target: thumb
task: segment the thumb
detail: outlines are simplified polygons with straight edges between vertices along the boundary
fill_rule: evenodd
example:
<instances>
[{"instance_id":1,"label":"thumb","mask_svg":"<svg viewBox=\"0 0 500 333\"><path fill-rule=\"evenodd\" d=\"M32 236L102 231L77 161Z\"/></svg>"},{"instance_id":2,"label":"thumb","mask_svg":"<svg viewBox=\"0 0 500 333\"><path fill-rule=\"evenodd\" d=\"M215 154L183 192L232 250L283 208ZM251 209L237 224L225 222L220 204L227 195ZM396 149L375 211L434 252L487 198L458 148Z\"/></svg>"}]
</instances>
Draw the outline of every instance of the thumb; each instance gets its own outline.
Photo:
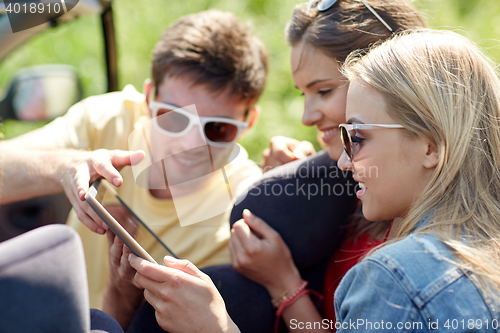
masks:
<instances>
[{"instance_id":1,"label":"thumb","mask_svg":"<svg viewBox=\"0 0 500 333\"><path fill-rule=\"evenodd\" d=\"M145 152L141 150L135 151L131 151L115 150L111 152L111 157L112 163L115 168L119 169L127 165L134 165L139 163L145 156Z\"/></svg>"},{"instance_id":2,"label":"thumb","mask_svg":"<svg viewBox=\"0 0 500 333\"><path fill-rule=\"evenodd\" d=\"M297 144L293 150L294 155L299 159L304 158L310 155L315 153L315 151L314 147L310 142L306 141L302 141Z\"/></svg>"},{"instance_id":3,"label":"thumb","mask_svg":"<svg viewBox=\"0 0 500 333\"><path fill-rule=\"evenodd\" d=\"M303 151L299 149L295 149L293 152L294 156L298 159L302 159L306 158L306 156Z\"/></svg>"},{"instance_id":4,"label":"thumb","mask_svg":"<svg viewBox=\"0 0 500 333\"><path fill-rule=\"evenodd\" d=\"M198 278L205 280L206 275L202 272L192 263L188 260L180 260L170 256L165 256L164 258L164 262L166 266L172 268L177 269L184 272L185 273Z\"/></svg>"},{"instance_id":5,"label":"thumb","mask_svg":"<svg viewBox=\"0 0 500 333\"><path fill-rule=\"evenodd\" d=\"M262 237L267 239L279 234L263 220L260 218L256 216L247 209L246 208L243 212L243 218L244 220L253 231L261 235Z\"/></svg>"}]
</instances>

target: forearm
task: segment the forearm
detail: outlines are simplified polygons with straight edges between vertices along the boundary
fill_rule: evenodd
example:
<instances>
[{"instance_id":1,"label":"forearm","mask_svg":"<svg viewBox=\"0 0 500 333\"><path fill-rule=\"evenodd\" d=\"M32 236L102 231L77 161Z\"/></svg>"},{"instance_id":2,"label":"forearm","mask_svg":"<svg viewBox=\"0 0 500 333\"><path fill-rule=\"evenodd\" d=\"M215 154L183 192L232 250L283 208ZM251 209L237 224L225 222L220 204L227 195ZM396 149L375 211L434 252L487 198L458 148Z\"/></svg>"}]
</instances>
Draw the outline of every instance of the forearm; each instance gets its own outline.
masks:
<instances>
[{"instance_id":1,"label":"forearm","mask_svg":"<svg viewBox=\"0 0 500 333\"><path fill-rule=\"evenodd\" d=\"M0 203L6 203L37 196L57 193L64 191L60 181L61 167L64 163L64 159L75 153L75 151L52 150L38 150L22 149L3 143L0 147L0 166L2 174L0 188Z\"/></svg>"},{"instance_id":2,"label":"forearm","mask_svg":"<svg viewBox=\"0 0 500 333\"><path fill-rule=\"evenodd\" d=\"M290 332L332 332L328 329L324 329L325 325L328 327L335 327L329 324L331 323L323 323L323 319L313 303L309 295L303 295L295 301L295 302L284 309L282 315L284 321Z\"/></svg>"},{"instance_id":3,"label":"forearm","mask_svg":"<svg viewBox=\"0 0 500 333\"><path fill-rule=\"evenodd\" d=\"M286 325L290 331L297 332L331 332L327 329L323 329L322 321L323 319L308 294L303 295L296 298L306 287L305 283L300 276L300 273L296 269L287 276L287 279L282 278L279 284L277 280L274 286L266 286L266 288L270 294L273 300L278 300L285 295L285 299L289 300L293 303L283 308L281 315Z\"/></svg>"},{"instance_id":4,"label":"forearm","mask_svg":"<svg viewBox=\"0 0 500 333\"><path fill-rule=\"evenodd\" d=\"M102 310L112 316L120 325L124 330L129 326L136 311L144 301L143 290L137 288L132 285L124 290L120 290L109 281L104 295L102 306Z\"/></svg>"}]
</instances>

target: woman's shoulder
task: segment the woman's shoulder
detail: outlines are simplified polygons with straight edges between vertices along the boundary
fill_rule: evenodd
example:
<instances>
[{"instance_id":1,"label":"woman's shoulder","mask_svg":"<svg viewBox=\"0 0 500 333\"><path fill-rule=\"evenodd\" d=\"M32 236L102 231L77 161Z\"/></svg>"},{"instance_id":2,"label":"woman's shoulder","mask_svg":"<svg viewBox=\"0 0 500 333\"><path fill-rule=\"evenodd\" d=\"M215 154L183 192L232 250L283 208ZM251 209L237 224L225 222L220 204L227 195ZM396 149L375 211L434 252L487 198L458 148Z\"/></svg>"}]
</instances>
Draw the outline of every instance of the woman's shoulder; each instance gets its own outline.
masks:
<instances>
[{"instance_id":1,"label":"woman's shoulder","mask_svg":"<svg viewBox=\"0 0 500 333\"><path fill-rule=\"evenodd\" d=\"M405 288L413 293L418 294L422 296L422 292L434 285L444 288L466 274L455 262L455 256L451 248L441 241L436 236L429 234L413 234L401 240L380 249L365 259L372 262L377 263L380 268L385 270L396 278Z\"/></svg>"},{"instance_id":2,"label":"woman's shoulder","mask_svg":"<svg viewBox=\"0 0 500 333\"><path fill-rule=\"evenodd\" d=\"M367 309L367 316L372 312L376 312L376 317L383 317L388 320L413 321L425 324L438 320L440 330L446 322L450 325L453 319L466 321L470 318L491 322L496 317L490 303L486 303L474 280L474 276L463 270L454 262L455 258L450 248L433 235L412 235L404 239L379 249L350 270L341 283L335 296L336 310L343 322L351 315L358 317L358 313L363 310L359 305Z\"/></svg>"},{"instance_id":3,"label":"woman's shoulder","mask_svg":"<svg viewBox=\"0 0 500 333\"><path fill-rule=\"evenodd\" d=\"M393 262L404 266L408 265L413 266L418 263L423 265L427 265L434 263L440 266L444 265L443 259L448 259L447 263L454 260L454 255L452 249L440 240L434 234L411 234L403 239L383 247L372 254L369 258L372 260L376 260L385 263ZM411 263L407 260L410 258L413 259ZM431 262L428 261L432 258Z\"/></svg>"}]
</instances>

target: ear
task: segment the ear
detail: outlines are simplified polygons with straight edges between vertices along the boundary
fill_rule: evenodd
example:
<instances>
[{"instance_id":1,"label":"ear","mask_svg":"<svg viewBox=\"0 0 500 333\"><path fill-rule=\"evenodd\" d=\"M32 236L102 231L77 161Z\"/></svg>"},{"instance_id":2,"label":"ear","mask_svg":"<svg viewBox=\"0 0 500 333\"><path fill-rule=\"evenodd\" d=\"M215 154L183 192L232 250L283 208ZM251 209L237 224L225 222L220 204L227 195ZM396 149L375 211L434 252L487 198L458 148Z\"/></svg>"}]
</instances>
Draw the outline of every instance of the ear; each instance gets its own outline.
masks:
<instances>
[{"instance_id":1,"label":"ear","mask_svg":"<svg viewBox=\"0 0 500 333\"><path fill-rule=\"evenodd\" d=\"M437 148L434 144L431 143L427 143L427 151L425 157L424 156L423 166L428 169L433 169L438 165L439 161L439 152Z\"/></svg>"},{"instance_id":2,"label":"ear","mask_svg":"<svg viewBox=\"0 0 500 333\"><path fill-rule=\"evenodd\" d=\"M249 110L247 118L249 126L248 124L248 126L242 134L243 135L248 131L255 126L260 116L261 110L260 106L254 105L256 106L252 106Z\"/></svg>"},{"instance_id":3,"label":"ear","mask_svg":"<svg viewBox=\"0 0 500 333\"><path fill-rule=\"evenodd\" d=\"M148 79L145 79L143 86L143 92L145 96L146 105L147 105L149 112L150 117L152 117L151 109L150 111L149 109L149 105L150 99L155 95L152 95L154 88L151 79L147 78Z\"/></svg>"}]
</instances>

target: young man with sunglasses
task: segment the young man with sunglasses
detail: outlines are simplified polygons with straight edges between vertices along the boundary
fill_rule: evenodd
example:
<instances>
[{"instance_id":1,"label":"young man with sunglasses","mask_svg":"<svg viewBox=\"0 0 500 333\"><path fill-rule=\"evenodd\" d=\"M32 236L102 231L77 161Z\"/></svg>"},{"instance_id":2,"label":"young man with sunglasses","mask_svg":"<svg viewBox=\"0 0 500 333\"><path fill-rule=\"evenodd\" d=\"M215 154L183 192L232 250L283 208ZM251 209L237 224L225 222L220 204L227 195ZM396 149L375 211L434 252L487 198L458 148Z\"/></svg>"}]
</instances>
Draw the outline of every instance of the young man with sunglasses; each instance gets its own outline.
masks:
<instances>
[{"instance_id":1,"label":"young man with sunglasses","mask_svg":"<svg viewBox=\"0 0 500 333\"><path fill-rule=\"evenodd\" d=\"M115 258L111 252L108 264L108 242L103 235L107 227L83 199L90 183L102 177L117 187L121 197L179 257L188 259L200 267L231 262L227 245L230 234L228 223L232 198L237 198L260 174L260 169L248 157L244 149L235 144L241 135L255 124L259 111L255 105L263 90L267 71L267 53L262 43L254 36L232 14L212 10L183 17L166 30L155 47L152 58L152 81L146 81L143 95L129 85L123 91L88 98L72 107L67 114L42 128L0 144L0 155L9 154L9 163L2 164L3 188L0 204L35 196L65 191L74 208L67 222L76 228L82 238L87 262L91 307L99 307L106 285L109 298L125 312L134 308L142 301L142 292L120 278L118 269L121 252ZM166 255L154 245L146 249L153 257ZM109 243L120 244L108 232ZM131 168L122 168L132 164L138 164ZM108 282L108 270L113 271ZM111 250L119 247L109 245Z\"/></svg>"}]
</instances>

